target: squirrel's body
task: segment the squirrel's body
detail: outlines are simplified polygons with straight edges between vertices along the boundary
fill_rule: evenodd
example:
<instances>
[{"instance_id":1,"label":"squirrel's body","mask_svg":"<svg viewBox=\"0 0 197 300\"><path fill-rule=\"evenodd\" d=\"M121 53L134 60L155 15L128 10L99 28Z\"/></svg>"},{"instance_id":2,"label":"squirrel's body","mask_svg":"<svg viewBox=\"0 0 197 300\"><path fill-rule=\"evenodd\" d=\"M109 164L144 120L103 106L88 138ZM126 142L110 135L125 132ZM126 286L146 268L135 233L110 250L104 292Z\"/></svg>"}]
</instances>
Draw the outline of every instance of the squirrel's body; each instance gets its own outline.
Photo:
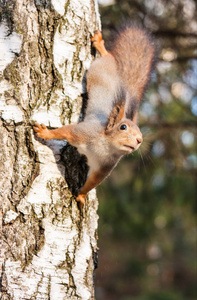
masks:
<instances>
[{"instance_id":1,"label":"squirrel's body","mask_svg":"<svg viewBox=\"0 0 197 300\"><path fill-rule=\"evenodd\" d=\"M112 56L104 56L97 59L93 62L90 68L87 73L87 83L88 101L85 120L92 117L93 115L100 120L104 127L108 121L110 113L113 109L114 104L119 85L119 80L115 60Z\"/></svg>"},{"instance_id":2,"label":"squirrel's body","mask_svg":"<svg viewBox=\"0 0 197 300\"><path fill-rule=\"evenodd\" d=\"M48 130L45 125L40 125L36 123L34 129L39 137L47 139L65 139L78 149L79 152L86 155L89 167L89 174L86 183L81 189L77 199L83 206L87 192L99 184L108 175L118 162L123 155L128 154L138 149L142 141L142 135L136 123L137 119L137 111L150 75L154 53L154 46L148 35L142 30L134 26L127 26L114 39L110 53L105 49L101 34L98 30L92 39L94 47L100 52L101 56L93 62L87 73L87 82L88 102L84 120L78 124L72 125L67 125L57 129L52 130Z\"/></svg>"}]
</instances>

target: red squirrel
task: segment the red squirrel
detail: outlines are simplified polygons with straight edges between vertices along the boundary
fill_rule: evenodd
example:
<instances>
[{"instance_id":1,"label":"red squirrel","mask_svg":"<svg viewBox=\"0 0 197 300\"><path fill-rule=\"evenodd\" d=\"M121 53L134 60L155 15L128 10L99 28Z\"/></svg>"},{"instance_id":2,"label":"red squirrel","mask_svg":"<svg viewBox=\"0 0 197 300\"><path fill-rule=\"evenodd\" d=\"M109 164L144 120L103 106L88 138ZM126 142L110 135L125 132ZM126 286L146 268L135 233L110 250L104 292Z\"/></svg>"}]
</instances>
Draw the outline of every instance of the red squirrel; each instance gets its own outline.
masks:
<instances>
[{"instance_id":1,"label":"red squirrel","mask_svg":"<svg viewBox=\"0 0 197 300\"><path fill-rule=\"evenodd\" d=\"M116 36L112 43L111 51L107 51L100 31L97 31L92 38L93 47L100 53L101 57L96 59L92 64L87 73L87 84L88 100L86 112L84 120L77 124L69 125L65 125L60 128L50 130L43 124L35 123L34 130L37 136L46 140L53 139L64 139L77 148L79 153L84 154L87 158L87 163L89 167L89 171L86 182L80 190L77 199L81 208L84 204L87 193L92 189L100 184L110 173L117 164L123 155L131 153L139 148L142 142L142 135L137 125L136 126L138 108L149 79L153 62L155 50L151 37L143 30L133 25L127 25Z\"/></svg>"}]
</instances>

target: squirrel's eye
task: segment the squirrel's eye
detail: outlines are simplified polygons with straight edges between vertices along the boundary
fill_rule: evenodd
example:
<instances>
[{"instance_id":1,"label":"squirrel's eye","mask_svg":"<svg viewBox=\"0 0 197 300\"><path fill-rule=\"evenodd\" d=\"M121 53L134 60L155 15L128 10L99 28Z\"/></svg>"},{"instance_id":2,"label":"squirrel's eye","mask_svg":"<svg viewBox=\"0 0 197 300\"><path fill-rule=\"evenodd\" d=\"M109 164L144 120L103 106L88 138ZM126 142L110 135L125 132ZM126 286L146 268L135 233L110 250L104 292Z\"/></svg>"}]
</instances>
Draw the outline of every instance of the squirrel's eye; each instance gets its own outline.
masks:
<instances>
[{"instance_id":1,"label":"squirrel's eye","mask_svg":"<svg viewBox=\"0 0 197 300\"><path fill-rule=\"evenodd\" d=\"M126 130L127 128L128 127L124 124L123 124L120 126L120 130Z\"/></svg>"}]
</instances>

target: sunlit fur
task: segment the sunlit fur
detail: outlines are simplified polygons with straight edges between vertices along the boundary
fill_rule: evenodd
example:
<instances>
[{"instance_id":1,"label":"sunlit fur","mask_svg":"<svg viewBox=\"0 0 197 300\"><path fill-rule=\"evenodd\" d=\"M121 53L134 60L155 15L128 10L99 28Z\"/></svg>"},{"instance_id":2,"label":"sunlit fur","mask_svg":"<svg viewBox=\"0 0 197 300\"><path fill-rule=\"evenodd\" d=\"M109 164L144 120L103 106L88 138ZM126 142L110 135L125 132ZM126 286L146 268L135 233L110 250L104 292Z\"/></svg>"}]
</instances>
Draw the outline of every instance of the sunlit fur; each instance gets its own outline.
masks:
<instances>
[{"instance_id":1,"label":"sunlit fur","mask_svg":"<svg viewBox=\"0 0 197 300\"><path fill-rule=\"evenodd\" d=\"M102 56L94 61L87 73L87 84L88 100L86 112L83 122L77 124L64 126L58 129L49 131L44 125L42 126L36 123L34 129L39 137L47 139L57 138L60 139L67 139L73 146L77 147L79 152L86 155L89 168L89 175L85 184L81 189L77 199L82 206L85 200L87 192L99 184L109 174L119 161L123 155L128 154L138 149L142 142L142 135L137 125L137 112L145 89L149 80L155 50L152 41L147 33L143 30L133 25L125 26L116 36L112 44L111 53L105 49L100 31L97 31L92 39L93 45L100 53ZM127 125L124 131L120 129L121 124Z\"/></svg>"},{"instance_id":2,"label":"sunlit fur","mask_svg":"<svg viewBox=\"0 0 197 300\"><path fill-rule=\"evenodd\" d=\"M137 150L140 146L142 142L142 135L137 125L130 120L128 119L122 119L119 123L114 126L110 131L106 133L106 139L107 137L109 143L115 147L116 151L119 151L120 155L125 155ZM126 125L126 129L122 130L120 129L121 125Z\"/></svg>"}]
</instances>

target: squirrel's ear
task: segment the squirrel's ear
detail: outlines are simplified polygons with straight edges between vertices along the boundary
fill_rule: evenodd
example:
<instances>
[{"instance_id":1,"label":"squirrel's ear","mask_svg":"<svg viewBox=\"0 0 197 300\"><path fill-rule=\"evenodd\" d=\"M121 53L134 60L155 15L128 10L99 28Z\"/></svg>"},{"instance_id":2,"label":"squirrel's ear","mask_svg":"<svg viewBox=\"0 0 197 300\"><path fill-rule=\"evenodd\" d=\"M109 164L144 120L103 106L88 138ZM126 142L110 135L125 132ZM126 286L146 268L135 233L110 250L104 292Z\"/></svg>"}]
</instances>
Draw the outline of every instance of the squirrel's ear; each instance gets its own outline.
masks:
<instances>
[{"instance_id":1,"label":"squirrel's ear","mask_svg":"<svg viewBox=\"0 0 197 300\"><path fill-rule=\"evenodd\" d=\"M109 119L105 129L106 132L110 131L117 123L119 123L124 116L124 105L116 105L113 109L109 117Z\"/></svg>"}]
</instances>

